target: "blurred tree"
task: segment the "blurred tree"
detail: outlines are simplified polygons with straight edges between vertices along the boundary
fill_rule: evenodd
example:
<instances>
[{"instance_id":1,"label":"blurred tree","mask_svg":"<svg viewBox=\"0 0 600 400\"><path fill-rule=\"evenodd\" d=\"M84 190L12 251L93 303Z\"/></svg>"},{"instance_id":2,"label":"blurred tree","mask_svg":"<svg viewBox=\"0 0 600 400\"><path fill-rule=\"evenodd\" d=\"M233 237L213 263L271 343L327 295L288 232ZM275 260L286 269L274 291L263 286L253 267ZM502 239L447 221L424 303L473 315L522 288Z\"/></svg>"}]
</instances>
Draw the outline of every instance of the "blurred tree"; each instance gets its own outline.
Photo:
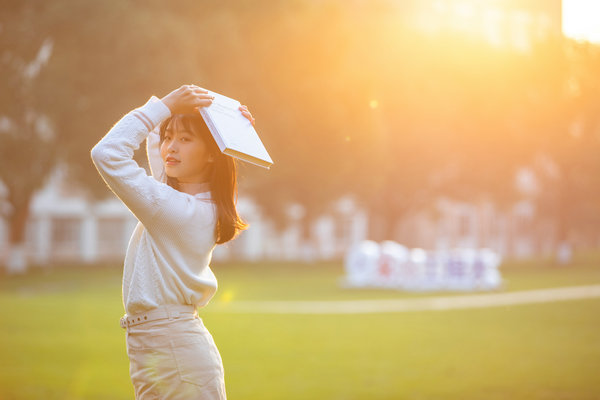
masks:
<instances>
[{"instance_id":1,"label":"blurred tree","mask_svg":"<svg viewBox=\"0 0 600 400\"><path fill-rule=\"evenodd\" d=\"M493 47L477 38L447 33L431 36L419 33L401 23L402 4L385 0L366 2L269 0L221 2L184 0L176 2L121 0L94 1L6 1L1 17L4 75L12 78L2 81L2 140L2 180L9 190L22 184L28 199L58 162L68 165L71 182L84 184L95 197L109 194L89 161L89 150L119 117L154 94L161 96L181 84L193 82L246 102L257 118L257 128L275 162L271 171L242 166L241 193L253 196L266 216L282 228L289 222L288 205L296 202L304 207L304 237L310 240L310 224L339 197L352 193L370 213L373 239L395 239L397 223L442 195L472 201L483 197L503 206L514 202L514 172L542 153L561 172L580 154L586 154L586 164L577 164L579 187L596 188L594 159L597 100L592 71L596 64L593 57L566 57L555 44L541 45L529 53ZM558 198L569 192L547 175L540 191L540 207L548 218L558 215ZM23 79L26 64L35 58L41 48L52 49L52 58L28 87ZM582 221L594 213L595 192L581 192L578 196L589 199L587 207L573 207ZM24 157L22 151L5 143L30 134L31 141L18 146L33 150ZM27 108L36 111L37 129L26 115ZM580 138L569 156L561 155L576 138ZM27 97L18 88L30 87ZM562 194L543 196L557 189ZM572 68L585 71L573 76Z\"/></svg>"},{"instance_id":2,"label":"blurred tree","mask_svg":"<svg viewBox=\"0 0 600 400\"><path fill-rule=\"evenodd\" d=\"M397 224L414 212L431 206L432 202L442 195L472 202L482 198L491 199L502 204L509 204L515 197L513 181L515 169L525 162L527 153L522 145L524 133L522 129L515 129L515 116L521 108L519 84L526 78L520 71L526 62L526 57L515 52L492 48L486 43L476 40L466 40L461 36L444 35L443 39L409 34L396 29L395 36L410 38L410 42L394 41L397 47L389 48L383 57L373 60L365 71L380 71L370 78L376 88L378 104L373 110L375 132L372 137L377 144L371 148L374 173L362 192L371 214L371 237L378 240L388 239L397 240ZM366 47L371 48L391 35L385 30Z\"/></svg>"},{"instance_id":3,"label":"blurred tree","mask_svg":"<svg viewBox=\"0 0 600 400\"><path fill-rule=\"evenodd\" d=\"M178 74L185 74L185 64L176 64L166 57L155 67L150 67L160 46L170 49L172 57L177 57L177 45L167 46L173 38L168 34L179 27L168 20L163 22L173 29L162 36L153 31L160 10L149 11L136 8L134 4L115 1L93 3L16 1L5 2L1 19L0 41L3 52L1 71L3 76L0 103L2 107L2 120L0 142L0 179L6 187L10 233L10 245L7 266L10 271L24 271L27 264L24 249L25 229L32 195L39 189L57 165L69 165L71 182L84 182L94 193L108 193L92 166L89 157L89 149L124 111L142 103L154 91L165 91L172 75L168 65L177 65Z\"/></svg>"},{"instance_id":4,"label":"blurred tree","mask_svg":"<svg viewBox=\"0 0 600 400\"><path fill-rule=\"evenodd\" d=\"M567 40L562 43L555 43L545 50L543 66L536 71L537 80L532 81L535 86L535 118L530 119L534 151L531 163L541 183L536 200L540 220L548 219L554 222L557 257L558 263L569 263L571 249L576 242L597 247L600 231L600 205L598 201L600 197L600 92L600 47L589 44Z\"/></svg>"},{"instance_id":5,"label":"blurred tree","mask_svg":"<svg viewBox=\"0 0 600 400\"><path fill-rule=\"evenodd\" d=\"M7 218L9 229L9 253L7 259L7 268L9 272L20 273L26 269L25 244L25 230L32 195L44 182L57 155L56 148L52 146L55 136L54 124L48 117L44 102L39 99L39 81L41 73L51 58L53 51L53 40L46 31L37 28L34 16L39 12L39 8L32 4L24 5L11 3L5 5L0 22L2 29L0 33L0 46L3 50L0 65L1 85L0 89L2 109L0 117L0 181L6 188Z\"/></svg>"},{"instance_id":6,"label":"blurred tree","mask_svg":"<svg viewBox=\"0 0 600 400\"><path fill-rule=\"evenodd\" d=\"M257 126L276 163L268 174L256 169L243 170L249 175L245 189L259 204L265 215L281 228L289 222L288 207L295 202L303 207L303 238L311 241L310 224L329 208L333 201L362 184L354 174L360 168L367 168L362 152L367 125L364 110L368 109L368 99L363 82L356 81L350 62L353 42L358 37L354 19L348 13L353 10L341 1L311 2L264 2L254 3L254 14L248 19L254 23L241 33L253 54L248 60L249 80L237 85L247 92L257 116Z\"/></svg>"}]
</instances>

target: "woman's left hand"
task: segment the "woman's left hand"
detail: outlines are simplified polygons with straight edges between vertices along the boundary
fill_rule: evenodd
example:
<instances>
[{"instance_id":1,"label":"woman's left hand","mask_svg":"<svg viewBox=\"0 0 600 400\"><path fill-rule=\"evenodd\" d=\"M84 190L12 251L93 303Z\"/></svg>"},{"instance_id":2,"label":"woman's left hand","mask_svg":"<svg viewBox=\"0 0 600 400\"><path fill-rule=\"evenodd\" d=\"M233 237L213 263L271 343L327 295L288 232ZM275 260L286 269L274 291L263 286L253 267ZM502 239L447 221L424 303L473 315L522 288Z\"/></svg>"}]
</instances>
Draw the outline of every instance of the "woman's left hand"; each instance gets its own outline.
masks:
<instances>
[{"instance_id":1,"label":"woman's left hand","mask_svg":"<svg viewBox=\"0 0 600 400\"><path fill-rule=\"evenodd\" d=\"M240 105L239 109L246 118L250 121L253 126L255 125L255 119L252 115L248 109L248 107L244 105Z\"/></svg>"}]
</instances>

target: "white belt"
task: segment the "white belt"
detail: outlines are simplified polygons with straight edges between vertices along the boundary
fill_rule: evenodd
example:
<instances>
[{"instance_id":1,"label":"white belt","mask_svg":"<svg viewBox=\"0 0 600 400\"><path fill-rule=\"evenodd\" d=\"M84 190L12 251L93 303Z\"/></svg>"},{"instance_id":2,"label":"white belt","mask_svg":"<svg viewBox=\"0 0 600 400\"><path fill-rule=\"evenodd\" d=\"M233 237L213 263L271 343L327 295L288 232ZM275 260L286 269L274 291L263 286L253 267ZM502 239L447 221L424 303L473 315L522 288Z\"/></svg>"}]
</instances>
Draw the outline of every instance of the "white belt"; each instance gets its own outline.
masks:
<instances>
[{"instance_id":1,"label":"white belt","mask_svg":"<svg viewBox=\"0 0 600 400\"><path fill-rule=\"evenodd\" d=\"M152 321L164 319L171 319L178 318L183 314L194 314L196 311L196 307L191 305L165 305L158 308L150 310L149 311L132 315L125 314L120 320L120 326L125 329L129 327Z\"/></svg>"}]
</instances>

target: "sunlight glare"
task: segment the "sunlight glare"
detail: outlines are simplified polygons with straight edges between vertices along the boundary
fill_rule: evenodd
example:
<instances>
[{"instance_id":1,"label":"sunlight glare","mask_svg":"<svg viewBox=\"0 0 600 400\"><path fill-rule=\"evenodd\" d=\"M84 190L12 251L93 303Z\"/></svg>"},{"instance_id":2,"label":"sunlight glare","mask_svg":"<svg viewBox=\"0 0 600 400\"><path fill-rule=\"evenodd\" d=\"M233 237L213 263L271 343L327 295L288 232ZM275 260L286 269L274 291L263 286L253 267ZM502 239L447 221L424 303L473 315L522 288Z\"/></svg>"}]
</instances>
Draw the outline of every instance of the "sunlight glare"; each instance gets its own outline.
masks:
<instances>
[{"instance_id":1,"label":"sunlight glare","mask_svg":"<svg viewBox=\"0 0 600 400\"><path fill-rule=\"evenodd\" d=\"M565 35L577 40L586 40L591 42L600 43L600 1L596 0L563 0L562 10L563 16L563 31Z\"/></svg>"}]
</instances>

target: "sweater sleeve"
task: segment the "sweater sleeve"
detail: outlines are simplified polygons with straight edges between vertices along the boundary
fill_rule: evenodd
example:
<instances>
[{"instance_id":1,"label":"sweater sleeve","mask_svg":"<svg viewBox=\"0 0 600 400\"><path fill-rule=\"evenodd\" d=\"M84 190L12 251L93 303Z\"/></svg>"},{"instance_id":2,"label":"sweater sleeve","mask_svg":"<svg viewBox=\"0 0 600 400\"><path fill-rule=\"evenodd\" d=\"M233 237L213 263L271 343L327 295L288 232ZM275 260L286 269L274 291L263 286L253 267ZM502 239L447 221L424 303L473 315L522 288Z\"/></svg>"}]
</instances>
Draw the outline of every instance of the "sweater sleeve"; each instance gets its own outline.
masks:
<instances>
[{"instance_id":1,"label":"sweater sleeve","mask_svg":"<svg viewBox=\"0 0 600 400\"><path fill-rule=\"evenodd\" d=\"M144 225L155 216L171 197L173 190L163 183L159 182L160 176L155 179L147 174L133 159L134 152L153 130L165 119L170 116L170 110L154 95L145 105L128 113L114 125L110 131L95 145L91 152L92 159L101 176L110 188ZM156 144L156 151L158 148L158 138Z\"/></svg>"},{"instance_id":2,"label":"sweater sleeve","mask_svg":"<svg viewBox=\"0 0 600 400\"><path fill-rule=\"evenodd\" d=\"M146 140L146 150L148 162L152 175L157 181L161 182L166 183L166 174L162 160L160 154L160 138L159 125L155 129L150 132Z\"/></svg>"}]
</instances>

